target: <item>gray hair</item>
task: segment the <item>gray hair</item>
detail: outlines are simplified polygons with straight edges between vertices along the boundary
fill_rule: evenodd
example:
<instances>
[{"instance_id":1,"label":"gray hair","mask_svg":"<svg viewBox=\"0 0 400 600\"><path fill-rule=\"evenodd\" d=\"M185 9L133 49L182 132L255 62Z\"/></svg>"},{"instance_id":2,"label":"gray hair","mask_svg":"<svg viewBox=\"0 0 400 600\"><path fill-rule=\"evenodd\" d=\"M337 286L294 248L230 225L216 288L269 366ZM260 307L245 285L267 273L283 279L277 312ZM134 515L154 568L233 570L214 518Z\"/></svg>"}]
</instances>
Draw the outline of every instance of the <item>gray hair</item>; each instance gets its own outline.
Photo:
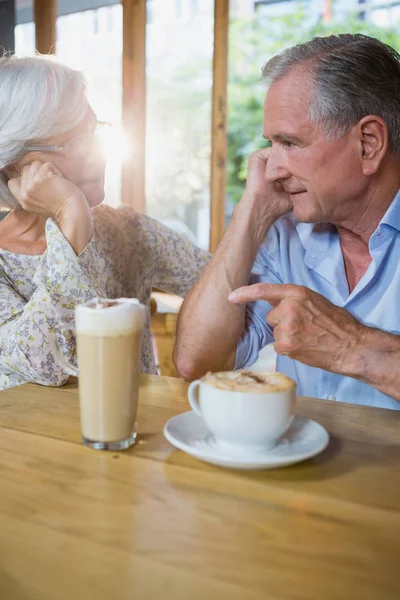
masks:
<instances>
[{"instance_id":1,"label":"gray hair","mask_svg":"<svg viewBox=\"0 0 400 600\"><path fill-rule=\"evenodd\" d=\"M60 63L51 56L20 57L13 55L5 55L0 58L0 208L15 208L20 206L8 189L8 178L4 170L24 154L26 146L36 141L67 132L84 119L88 106L85 80L83 74Z\"/></svg>"},{"instance_id":2,"label":"gray hair","mask_svg":"<svg viewBox=\"0 0 400 600\"><path fill-rule=\"evenodd\" d=\"M364 116L373 115L381 117L385 122L388 128L390 146L393 152L400 152L400 55L392 48L376 39L360 34L342 34L321 38L317 37L306 43L289 48L272 58L264 67L262 71L263 78L270 84L284 77L296 66L302 64L309 68L314 86L313 98L309 107L309 117L312 122L318 123L328 139L339 139Z\"/></svg>"}]
</instances>

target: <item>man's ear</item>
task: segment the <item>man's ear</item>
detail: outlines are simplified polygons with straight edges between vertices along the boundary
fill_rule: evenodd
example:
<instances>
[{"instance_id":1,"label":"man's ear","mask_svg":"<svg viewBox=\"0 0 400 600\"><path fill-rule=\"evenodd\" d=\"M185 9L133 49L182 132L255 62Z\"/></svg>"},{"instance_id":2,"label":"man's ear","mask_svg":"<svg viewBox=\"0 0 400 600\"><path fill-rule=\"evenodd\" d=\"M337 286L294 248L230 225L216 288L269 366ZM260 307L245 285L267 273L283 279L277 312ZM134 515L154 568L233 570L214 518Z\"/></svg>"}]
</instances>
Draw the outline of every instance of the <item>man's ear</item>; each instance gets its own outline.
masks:
<instances>
[{"instance_id":1,"label":"man's ear","mask_svg":"<svg viewBox=\"0 0 400 600\"><path fill-rule=\"evenodd\" d=\"M387 125L383 119L374 115L368 115L359 121L357 125L358 129L361 163L363 172L365 176L369 176L375 174L378 170L389 148L389 135Z\"/></svg>"}]
</instances>

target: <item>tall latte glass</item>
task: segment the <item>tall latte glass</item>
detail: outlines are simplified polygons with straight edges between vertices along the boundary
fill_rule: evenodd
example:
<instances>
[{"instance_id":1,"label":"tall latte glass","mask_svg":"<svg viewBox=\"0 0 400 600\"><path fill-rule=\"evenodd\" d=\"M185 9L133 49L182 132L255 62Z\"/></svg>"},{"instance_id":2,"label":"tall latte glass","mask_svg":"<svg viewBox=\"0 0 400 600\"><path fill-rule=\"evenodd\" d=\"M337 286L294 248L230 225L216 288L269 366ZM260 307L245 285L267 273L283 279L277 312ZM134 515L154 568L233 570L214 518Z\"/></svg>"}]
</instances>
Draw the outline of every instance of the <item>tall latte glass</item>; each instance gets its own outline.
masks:
<instances>
[{"instance_id":1,"label":"tall latte glass","mask_svg":"<svg viewBox=\"0 0 400 600\"><path fill-rule=\"evenodd\" d=\"M75 310L75 320L79 373L62 355L57 345L55 335L52 336L52 348L58 363L70 374L79 376L79 389L81 424L83 443L91 448L106 450L122 450L134 444L136 437L136 420L145 311L145 307L136 300L123 298L118 300L95 299L83 305L78 305ZM66 326L58 327L59 333L72 328Z\"/></svg>"}]
</instances>

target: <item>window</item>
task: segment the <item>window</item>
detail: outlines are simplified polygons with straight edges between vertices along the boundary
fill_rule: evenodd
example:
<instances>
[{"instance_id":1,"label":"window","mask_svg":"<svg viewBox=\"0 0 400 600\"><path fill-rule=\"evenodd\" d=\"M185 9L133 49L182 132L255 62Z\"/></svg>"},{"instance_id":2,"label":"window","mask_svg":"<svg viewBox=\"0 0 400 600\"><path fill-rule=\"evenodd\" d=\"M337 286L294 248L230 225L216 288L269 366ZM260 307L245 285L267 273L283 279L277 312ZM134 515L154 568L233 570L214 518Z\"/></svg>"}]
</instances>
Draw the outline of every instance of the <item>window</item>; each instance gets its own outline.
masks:
<instances>
[{"instance_id":1,"label":"window","mask_svg":"<svg viewBox=\"0 0 400 600\"><path fill-rule=\"evenodd\" d=\"M213 47L213 2L208 2L208 10L185 22L179 21L171 22L170 17L160 9L156 25L147 25L147 96L146 100L147 120L146 186L146 201L148 214L175 229L202 247L208 248L210 221L210 178L212 57ZM159 3L154 2L155 9Z\"/></svg>"},{"instance_id":2,"label":"window","mask_svg":"<svg viewBox=\"0 0 400 600\"><path fill-rule=\"evenodd\" d=\"M15 50L16 54L31 55L35 54L35 26L33 20L33 0L16 0L16 25L14 33L15 33Z\"/></svg>"},{"instance_id":3,"label":"window","mask_svg":"<svg viewBox=\"0 0 400 600\"><path fill-rule=\"evenodd\" d=\"M88 86L89 100L99 119L109 121L120 126L122 118L122 5L115 3L109 6L102 6L71 13L66 11L75 3L66 4L63 0L58 0L58 13L66 13L57 18L57 34L56 55L64 62L73 68L84 71ZM122 148L117 146L109 154L106 173L106 203L115 206L121 202L121 172ZM78 3L82 7L95 5L94 0L86 0ZM96 4L108 4L103 1Z\"/></svg>"},{"instance_id":4,"label":"window","mask_svg":"<svg viewBox=\"0 0 400 600\"><path fill-rule=\"evenodd\" d=\"M181 19L183 14L183 0L175 0L175 14L177 19Z\"/></svg>"},{"instance_id":5,"label":"window","mask_svg":"<svg viewBox=\"0 0 400 600\"><path fill-rule=\"evenodd\" d=\"M198 0L191 0L191 12L192 16L194 16L198 13L199 9L199 4Z\"/></svg>"},{"instance_id":6,"label":"window","mask_svg":"<svg viewBox=\"0 0 400 600\"><path fill-rule=\"evenodd\" d=\"M147 0L146 6L147 18L147 24L150 25L154 23L155 19L154 13L155 7L154 8L155 0Z\"/></svg>"},{"instance_id":7,"label":"window","mask_svg":"<svg viewBox=\"0 0 400 600\"><path fill-rule=\"evenodd\" d=\"M211 108L214 0L147 0L146 63L147 88L146 101L146 209L149 214L177 229L204 248L208 247L210 223L210 200ZM228 93L228 151L226 224L245 187L248 155L264 143L261 133L264 89L258 84L261 66L273 55L288 46L306 41L315 35L326 35L332 32L357 31L377 37L400 50L400 0L291 0L231 0ZM57 55L71 66L83 70L87 78L91 102L99 118L119 123L121 119L122 81L122 6L114 0L59 0L59 15L57 25ZM32 22L32 0L17 0L17 51L34 52L34 30ZM115 151L107 173L107 202L115 205L120 202L120 158Z\"/></svg>"}]
</instances>

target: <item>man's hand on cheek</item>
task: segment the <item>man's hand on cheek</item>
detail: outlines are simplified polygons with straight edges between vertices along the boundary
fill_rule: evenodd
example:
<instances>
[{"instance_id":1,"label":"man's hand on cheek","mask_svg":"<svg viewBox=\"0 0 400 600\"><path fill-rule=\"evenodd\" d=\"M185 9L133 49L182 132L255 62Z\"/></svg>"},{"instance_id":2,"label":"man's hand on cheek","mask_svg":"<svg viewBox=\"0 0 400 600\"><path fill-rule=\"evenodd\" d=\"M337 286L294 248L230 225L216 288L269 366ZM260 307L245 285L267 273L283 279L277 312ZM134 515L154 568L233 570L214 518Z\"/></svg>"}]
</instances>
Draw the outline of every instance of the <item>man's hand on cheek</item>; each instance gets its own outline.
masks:
<instances>
[{"instance_id":1,"label":"man's hand on cheek","mask_svg":"<svg viewBox=\"0 0 400 600\"><path fill-rule=\"evenodd\" d=\"M357 359L357 346L360 342L366 328L353 317L349 312L333 304L321 295L305 287L288 284L256 284L240 288L230 294L229 300L234 303L245 303L261 300L268 301L274 308L267 314L267 321L274 329L275 349L278 354L287 356L306 364L333 372L344 374L348 373L351 362Z\"/></svg>"}]
</instances>

